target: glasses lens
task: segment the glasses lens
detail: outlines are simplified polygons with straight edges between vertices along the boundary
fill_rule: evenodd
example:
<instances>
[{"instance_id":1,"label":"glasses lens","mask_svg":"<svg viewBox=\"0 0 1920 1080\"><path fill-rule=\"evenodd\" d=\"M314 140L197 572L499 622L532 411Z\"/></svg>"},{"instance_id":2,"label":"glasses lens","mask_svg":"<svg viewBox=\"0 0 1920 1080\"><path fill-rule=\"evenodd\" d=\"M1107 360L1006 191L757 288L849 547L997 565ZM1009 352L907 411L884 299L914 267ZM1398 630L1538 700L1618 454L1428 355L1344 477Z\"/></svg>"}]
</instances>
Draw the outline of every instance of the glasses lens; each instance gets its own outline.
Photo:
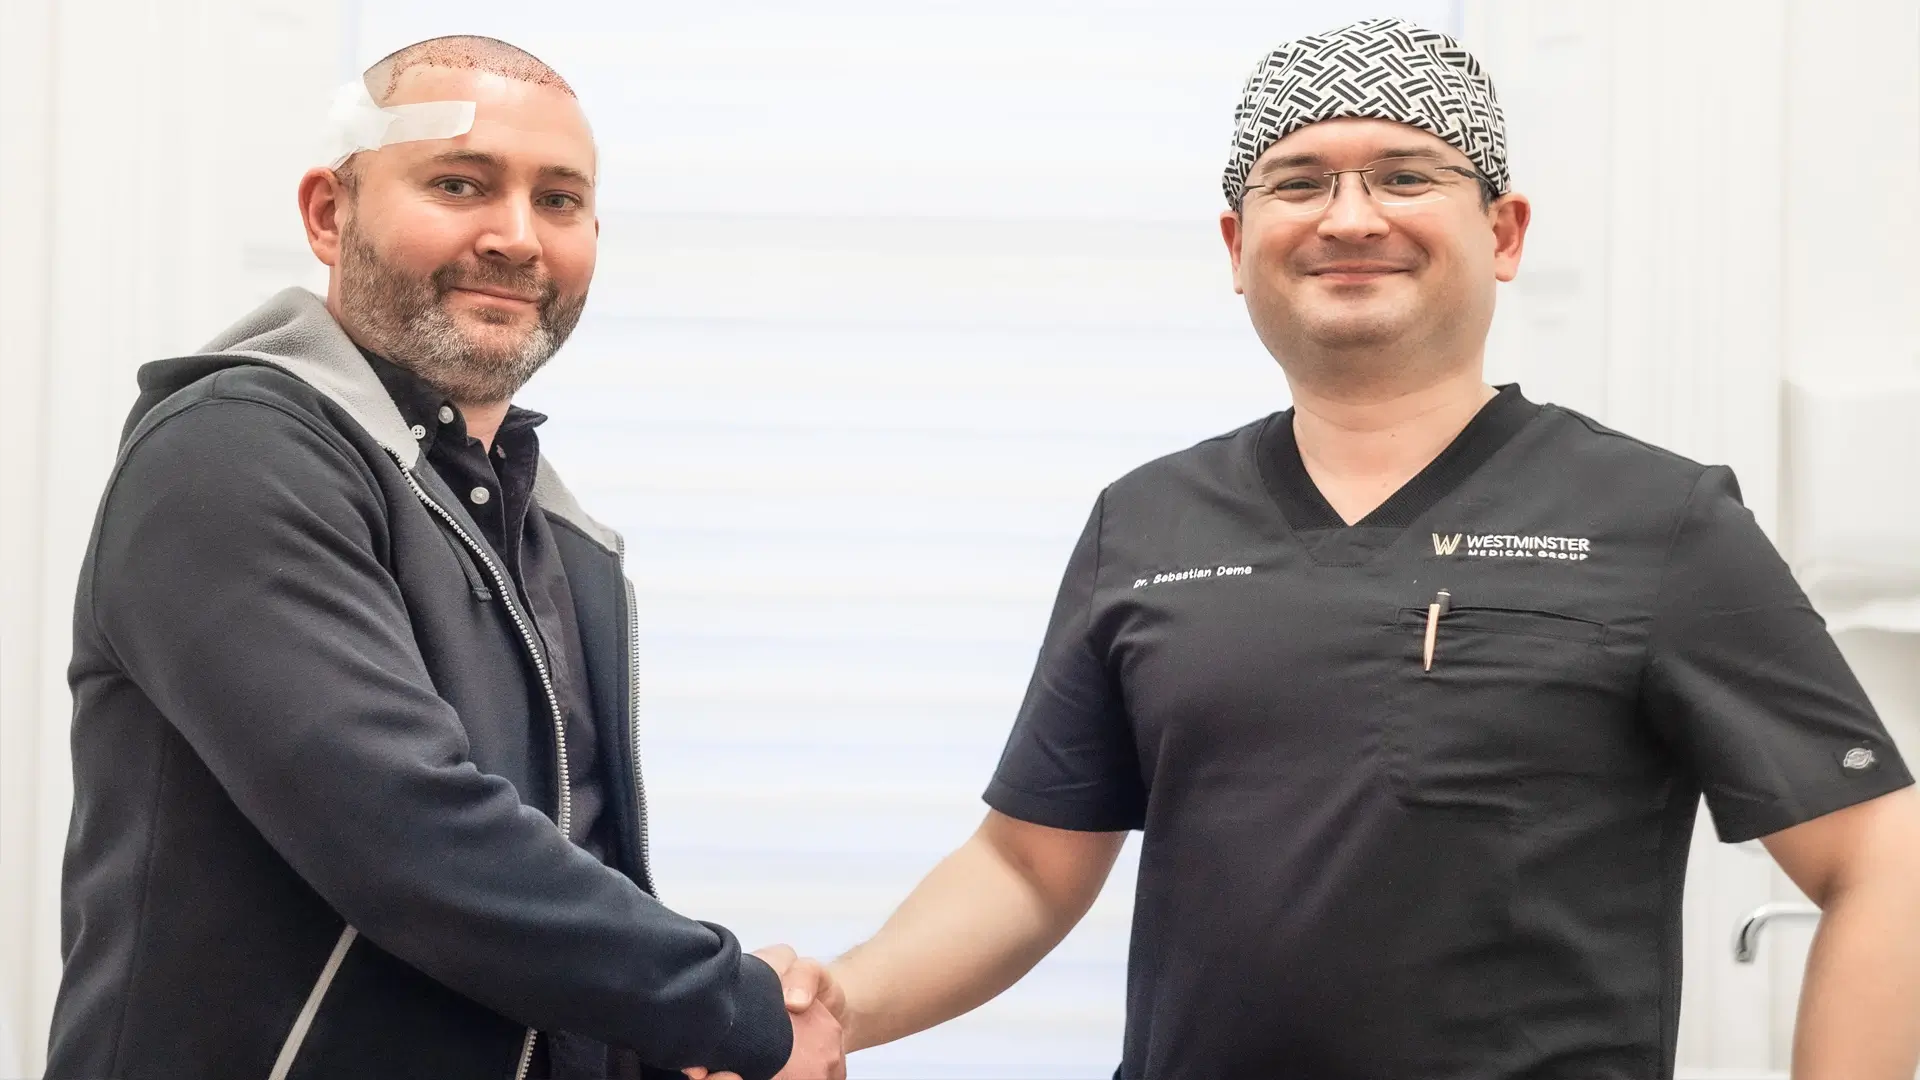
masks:
<instances>
[{"instance_id":1,"label":"glasses lens","mask_svg":"<svg viewBox=\"0 0 1920 1080\"><path fill-rule=\"evenodd\" d=\"M1334 180L1324 174L1326 170L1317 168L1307 169L1303 168L1272 173L1261 187L1266 197L1283 210L1291 212L1310 212L1325 205Z\"/></svg>"},{"instance_id":2,"label":"glasses lens","mask_svg":"<svg viewBox=\"0 0 1920 1080\"><path fill-rule=\"evenodd\" d=\"M1369 187L1375 198L1383 204L1398 205L1426 201L1441 196L1447 183L1459 176L1442 167L1441 163L1425 158L1387 158L1372 163L1367 178Z\"/></svg>"},{"instance_id":3,"label":"glasses lens","mask_svg":"<svg viewBox=\"0 0 1920 1080\"><path fill-rule=\"evenodd\" d=\"M1391 208L1427 203L1444 197L1450 186L1471 181L1470 176L1431 158L1419 156L1380 158L1359 169L1341 171L1336 177L1325 166L1311 165L1270 173L1264 183L1252 189L1274 208L1288 214L1314 214L1328 207L1340 175L1364 183L1364 188L1380 206Z\"/></svg>"}]
</instances>

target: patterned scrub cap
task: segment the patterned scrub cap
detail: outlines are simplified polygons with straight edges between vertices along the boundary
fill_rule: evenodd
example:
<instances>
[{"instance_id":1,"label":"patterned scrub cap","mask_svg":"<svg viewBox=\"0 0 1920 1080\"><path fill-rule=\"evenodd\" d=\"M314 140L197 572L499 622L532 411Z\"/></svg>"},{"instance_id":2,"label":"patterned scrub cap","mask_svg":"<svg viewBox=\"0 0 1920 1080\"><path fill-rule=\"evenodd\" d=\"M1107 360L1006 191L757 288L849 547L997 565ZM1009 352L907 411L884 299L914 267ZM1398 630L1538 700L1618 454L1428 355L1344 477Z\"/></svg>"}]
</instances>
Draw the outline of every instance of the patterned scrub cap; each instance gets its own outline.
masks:
<instances>
[{"instance_id":1,"label":"patterned scrub cap","mask_svg":"<svg viewBox=\"0 0 1920 1080\"><path fill-rule=\"evenodd\" d=\"M1239 207L1249 172L1262 153L1294 130L1324 120L1348 117L1386 119L1428 131L1461 150L1487 179L1497 195L1507 194L1510 186L1502 113L1492 83L1475 58L1451 37L1396 18L1364 20L1333 31L1300 38L1271 51L1249 76L1234 114L1235 132L1222 186L1230 207Z\"/></svg>"}]
</instances>

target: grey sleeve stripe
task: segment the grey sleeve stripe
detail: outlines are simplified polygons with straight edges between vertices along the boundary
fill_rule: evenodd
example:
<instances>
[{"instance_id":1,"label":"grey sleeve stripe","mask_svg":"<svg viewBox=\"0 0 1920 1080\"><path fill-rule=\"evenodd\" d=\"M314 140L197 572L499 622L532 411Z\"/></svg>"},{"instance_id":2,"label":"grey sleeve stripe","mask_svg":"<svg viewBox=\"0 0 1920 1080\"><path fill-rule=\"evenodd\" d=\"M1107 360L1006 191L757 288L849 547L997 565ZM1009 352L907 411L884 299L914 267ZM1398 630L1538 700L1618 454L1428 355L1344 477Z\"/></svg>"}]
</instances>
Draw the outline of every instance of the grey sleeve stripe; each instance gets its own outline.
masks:
<instances>
[{"instance_id":1,"label":"grey sleeve stripe","mask_svg":"<svg viewBox=\"0 0 1920 1080\"><path fill-rule=\"evenodd\" d=\"M344 928L300 1012L296 1018L276 1060L268 1080L286 1080L331 983L335 977L357 935L357 930L350 925Z\"/></svg>"}]
</instances>

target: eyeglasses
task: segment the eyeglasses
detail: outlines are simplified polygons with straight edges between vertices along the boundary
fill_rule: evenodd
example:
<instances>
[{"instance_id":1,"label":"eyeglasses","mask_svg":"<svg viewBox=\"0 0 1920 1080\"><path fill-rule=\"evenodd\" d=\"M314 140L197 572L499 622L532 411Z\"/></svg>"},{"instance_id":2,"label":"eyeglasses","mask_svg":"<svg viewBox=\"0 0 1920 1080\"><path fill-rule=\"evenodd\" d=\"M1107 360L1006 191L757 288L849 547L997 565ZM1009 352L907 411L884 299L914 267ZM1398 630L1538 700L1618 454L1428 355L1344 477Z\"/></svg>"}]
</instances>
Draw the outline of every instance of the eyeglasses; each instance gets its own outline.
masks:
<instances>
[{"instance_id":1,"label":"eyeglasses","mask_svg":"<svg viewBox=\"0 0 1920 1080\"><path fill-rule=\"evenodd\" d=\"M1317 165L1304 165L1271 171L1263 183L1246 188L1247 197L1256 197L1279 212L1294 216L1318 215L1328 209L1336 196L1340 177L1348 173L1358 174L1363 189L1383 211L1405 210L1436 202L1458 192L1469 181L1492 192L1485 178L1473 169L1446 164L1426 157L1400 157L1379 158L1360 168L1328 171Z\"/></svg>"}]
</instances>

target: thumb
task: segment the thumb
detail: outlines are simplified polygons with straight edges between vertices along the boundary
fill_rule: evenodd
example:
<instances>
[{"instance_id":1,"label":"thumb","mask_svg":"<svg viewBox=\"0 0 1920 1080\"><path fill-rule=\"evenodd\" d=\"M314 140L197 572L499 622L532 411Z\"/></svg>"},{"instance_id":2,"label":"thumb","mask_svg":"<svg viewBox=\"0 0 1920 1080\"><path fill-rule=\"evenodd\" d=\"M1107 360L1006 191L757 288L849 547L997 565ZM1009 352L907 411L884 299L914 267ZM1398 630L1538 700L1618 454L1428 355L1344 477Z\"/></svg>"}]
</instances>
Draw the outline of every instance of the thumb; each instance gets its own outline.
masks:
<instances>
[{"instance_id":1,"label":"thumb","mask_svg":"<svg viewBox=\"0 0 1920 1080\"><path fill-rule=\"evenodd\" d=\"M789 1010L796 1013L803 1012L833 989L832 976L828 969L817 960L803 959L796 962L783 977L784 999Z\"/></svg>"},{"instance_id":2,"label":"thumb","mask_svg":"<svg viewBox=\"0 0 1920 1080\"><path fill-rule=\"evenodd\" d=\"M811 1006L814 998L814 990L810 985L802 984L787 984L784 989L784 999L786 1007L790 1012L801 1013Z\"/></svg>"},{"instance_id":3,"label":"thumb","mask_svg":"<svg viewBox=\"0 0 1920 1080\"><path fill-rule=\"evenodd\" d=\"M797 959L797 953L791 946L780 944L757 949L752 954L769 964L777 975L784 977Z\"/></svg>"},{"instance_id":4,"label":"thumb","mask_svg":"<svg viewBox=\"0 0 1920 1080\"><path fill-rule=\"evenodd\" d=\"M706 1080L709 1071L702 1067L689 1067L681 1071L691 1080Z\"/></svg>"}]
</instances>

